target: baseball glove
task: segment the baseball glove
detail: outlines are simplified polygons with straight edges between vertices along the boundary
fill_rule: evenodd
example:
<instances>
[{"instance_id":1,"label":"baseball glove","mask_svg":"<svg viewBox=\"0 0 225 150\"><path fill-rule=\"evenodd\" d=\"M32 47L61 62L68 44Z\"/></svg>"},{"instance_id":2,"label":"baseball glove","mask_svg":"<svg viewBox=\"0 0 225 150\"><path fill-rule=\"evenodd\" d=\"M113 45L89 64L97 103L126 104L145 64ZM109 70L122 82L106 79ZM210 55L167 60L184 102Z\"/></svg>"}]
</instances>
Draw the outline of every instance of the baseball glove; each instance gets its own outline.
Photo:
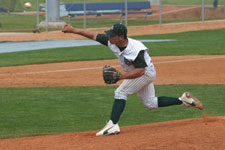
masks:
<instances>
[{"instance_id":1,"label":"baseball glove","mask_svg":"<svg viewBox=\"0 0 225 150\"><path fill-rule=\"evenodd\" d=\"M121 73L117 70L114 68L110 66L104 66L103 69L103 78L106 84L113 84L118 83L116 82L120 80L120 77Z\"/></svg>"}]
</instances>

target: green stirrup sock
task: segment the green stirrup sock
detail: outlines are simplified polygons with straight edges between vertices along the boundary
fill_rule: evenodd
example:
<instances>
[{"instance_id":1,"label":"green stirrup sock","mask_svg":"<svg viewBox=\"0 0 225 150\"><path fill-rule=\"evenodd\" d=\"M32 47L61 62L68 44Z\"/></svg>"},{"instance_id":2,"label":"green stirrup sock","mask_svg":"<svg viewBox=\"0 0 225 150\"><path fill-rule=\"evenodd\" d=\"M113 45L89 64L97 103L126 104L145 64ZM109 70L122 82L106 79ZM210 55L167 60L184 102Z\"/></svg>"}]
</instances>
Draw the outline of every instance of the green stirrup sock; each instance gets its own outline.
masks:
<instances>
[{"instance_id":1,"label":"green stirrup sock","mask_svg":"<svg viewBox=\"0 0 225 150\"><path fill-rule=\"evenodd\" d=\"M172 97L168 97L162 96L163 97L158 97L158 107L164 107L174 105L178 105L182 104L182 101L177 98Z\"/></svg>"},{"instance_id":2,"label":"green stirrup sock","mask_svg":"<svg viewBox=\"0 0 225 150\"><path fill-rule=\"evenodd\" d=\"M124 109L126 104L126 100L120 99L115 99L112 110L111 117L112 122L115 124L118 122L121 115Z\"/></svg>"}]
</instances>

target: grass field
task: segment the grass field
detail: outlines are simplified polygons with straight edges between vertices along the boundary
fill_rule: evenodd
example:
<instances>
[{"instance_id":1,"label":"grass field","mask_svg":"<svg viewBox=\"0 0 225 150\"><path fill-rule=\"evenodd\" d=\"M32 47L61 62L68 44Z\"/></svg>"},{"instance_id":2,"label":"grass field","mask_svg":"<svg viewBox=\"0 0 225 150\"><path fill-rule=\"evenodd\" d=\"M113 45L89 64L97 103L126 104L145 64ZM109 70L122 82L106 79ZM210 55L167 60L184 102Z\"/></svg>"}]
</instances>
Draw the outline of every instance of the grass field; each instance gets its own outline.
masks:
<instances>
[{"instance_id":1,"label":"grass field","mask_svg":"<svg viewBox=\"0 0 225 150\"><path fill-rule=\"evenodd\" d=\"M114 86L109 86L107 87L51 87L29 88L0 88L0 104L1 108L0 117L0 138L18 137L25 136L29 136L49 134L53 134L91 130L96 130L101 128L109 118L113 101L113 93L116 87ZM192 118L201 117L203 113L212 116L225 116L225 110L224 108L225 104L225 96L223 93L225 89L225 85L163 85L159 86L156 86L156 96L162 96L164 95L177 97L181 93L186 90L191 92L203 102L205 107L205 111L200 111L196 109L179 106L168 107L150 111L146 109L136 95L129 96L129 100L127 102L126 108L121 118L120 126L124 126L157 122L169 120L177 120L187 118Z\"/></svg>"},{"instance_id":2,"label":"grass field","mask_svg":"<svg viewBox=\"0 0 225 150\"><path fill-rule=\"evenodd\" d=\"M64 133L69 132L74 132L100 129L109 118L113 101L113 94L116 86L98 86L96 87L44 87L22 88L0 88L0 138L19 137L39 135ZM130 95L126 108L121 118L120 126L124 126L180 119L201 117L203 113L210 116L225 116L225 96L223 93L225 89L225 85L206 85L159 85L155 86L156 90L156 96L172 96L176 97L185 91L190 91L197 97L202 100L205 107L204 111L200 111L196 109L188 108L181 106L177 106L162 108L156 110L150 111L145 108L136 95ZM224 35L225 29L213 30L189 32L162 35L136 36L135 39L175 39L178 40L174 42L150 43L145 43L150 49L150 54L154 56L179 55L204 54L225 54ZM77 48L65 48L44 50L27 52L23 52L0 54L0 62L1 66L21 65L41 63L72 61L81 60L108 59L114 57L106 47L102 46L88 46ZM79 55L81 57L75 57Z\"/></svg>"},{"instance_id":3,"label":"grass field","mask_svg":"<svg viewBox=\"0 0 225 150\"><path fill-rule=\"evenodd\" d=\"M148 48L149 48L149 52L151 56L165 56L184 55L199 54L204 55L208 55L225 54L225 45L224 41L225 37L225 29L220 29L216 30L196 31L191 32L177 33L172 34L156 35L136 36L133 38L138 39L175 39L178 41L170 42L165 42L145 43ZM73 48L62 48L42 50L23 52L8 53L4 53L0 54L0 67L7 66L20 65L35 64L39 64L55 62L75 61L82 60L111 59L115 57L111 51L107 47L99 45L100 46L71 47Z\"/></svg>"},{"instance_id":4,"label":"grass field","mask_svg":"<svg viewBox=\"0 0 225 150\"><path fill-rule=\"evenodd\" d=\"M116 86L99 86L95 87L44 87L22 88L0 88L0 138L21 137L28 136L52 134L93 130L101 129L109 118L113 101L113 94ZM225 116L225 95L223 94L225 90L225 85L156 85L156 96L169 96L178 97L183 91L190 91L203 102L205 109L202 111L195 109L178 106L168 107L150 111L144 107L137 95L130 95L128 102L120 121L120 126L124 126L149 123L188 118L193 118L200 117L204 114L211 116ZM212 30L188 32L172 34L138 36L132 37L136 39L177 39L173 42L149 43L144 43L149 47L151 56L163 56L186 55L200 54L201 55L216 55L225 54L225 29ZM41 50L26 52L5 53L0 55L0 67L34 64L41 64L57 62L65 62L82 60L111 59L116 57L105 46L86 46L77 48L62 48ZM2 25L2 29L24 29L36 27L36 16L24 16L12 14L4 14L0 13L0 22ZM191 0L187 1L183 0L164 0L162 4L177 5L200 5L202 0ZM93 27L100 27L111 26L116 20L98 20L98 24L93 24L93 20L88 20L87 24ZM158 23L158 21L134 20L128 20L133 25L145 25ZM82 27L84 23L82 19L71 22L78 27ZM171 20L167 21L163 21L163 23L173 22L194 21L197 20ZM36 0L29 0L34 5L31 9L25 11L34 11L36 7ZM87 2L111 2L104 0L87 0ZM212 5L213 0L205 0L205 5ZM74 3L74 0L62 0L59 2ZM21 0L20 4L22 7L27 0ZM225 5L225 1L219 1L219 5ZM76 3L82 3L84 0L77 0ZM127 0L130 1L144 1L142 0ZM41 16L40 20L44 20L44 16ZM44 3L44 0L40 0L39 3ZM122 0L113 0L116 1L124 1Z\"/></svg>"}]
</instances>

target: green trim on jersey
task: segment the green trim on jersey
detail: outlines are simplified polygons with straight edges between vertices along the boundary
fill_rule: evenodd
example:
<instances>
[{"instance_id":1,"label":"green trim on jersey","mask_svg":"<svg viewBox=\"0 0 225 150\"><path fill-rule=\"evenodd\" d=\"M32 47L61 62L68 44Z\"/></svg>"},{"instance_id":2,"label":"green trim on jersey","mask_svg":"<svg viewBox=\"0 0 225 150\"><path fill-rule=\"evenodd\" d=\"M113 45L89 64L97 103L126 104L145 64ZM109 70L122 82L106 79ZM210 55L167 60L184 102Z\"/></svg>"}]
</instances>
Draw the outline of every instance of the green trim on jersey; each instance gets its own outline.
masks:
<instances>
[{"instance_id":1,"label":"green trim on jersey","mask_svg":"<svg viewBox=\"0 0 225 150\"><path fill-rule=\"evenodd\" d=\"M106 46L108 46L108 36L104 34L98 34L96 38L96 41Z\"/></svg>"},{"instance_id":2,"label":"green trim on jersey","mask_svg":"<svg viewBox=\"0 0 225 150\"><path fill-rule=\"evenodd\" d=\"M133 64L135 68L145 68L147 65L144 58L144 50L141 50L136 58L132 63Z\"/></svg>"},{"instance_id":3,"label":"green trim on jersey","mask_svg":"<svg viewBox=\"0 0 225 150\"><path fill-rule=\"evenodd\" d=\"M137 57L132 63L133 64L135 68L145 68L147 65L144 58L144 50L140 51ZM96 41L106 46L108 46L108 36L104 34L98 34L96 38ZM122 52L126 47L121 47L121 48L119 47Z\"/></svg>"}]
</instances>

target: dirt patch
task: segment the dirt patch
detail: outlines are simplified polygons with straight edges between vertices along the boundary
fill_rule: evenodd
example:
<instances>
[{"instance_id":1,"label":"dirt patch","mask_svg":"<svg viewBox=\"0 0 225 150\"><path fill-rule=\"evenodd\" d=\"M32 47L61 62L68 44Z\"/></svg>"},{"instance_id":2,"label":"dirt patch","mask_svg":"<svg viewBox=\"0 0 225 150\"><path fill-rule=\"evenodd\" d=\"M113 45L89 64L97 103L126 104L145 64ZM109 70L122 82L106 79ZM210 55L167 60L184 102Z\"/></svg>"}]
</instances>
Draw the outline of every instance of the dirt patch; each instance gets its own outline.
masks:
<instances>
[{"instance_id":1,"label":"dirt patch","mask_svg":"<svg viewBox=\"0 0 225 150\"><path fill-rule=\"evenodd\" d=\"M102 67L105 65L109 65L117 67L121 71L122 71L118 60L103 60L99 61L87 61L75 62L57 63L36 65L32 65L12 67L4 67L0 68L0 87L17 87L50 86L86 86L105 85L102 78ZM176 56L152 57L154 63L157 71L157 76L155 84L218 84L225 84L225 71L224 67L225 61L225 55L211 55L205 56L197 55L195 56Z\"/></svg>"},{"instance_id":2,"label":"dirt patch","mask_svg":"<svg viewBox=\"0 0 225 150\"><path fill-rule=\"evenodd\" d=\"M218 20L216 21L195 22L187 23L173 23L169 24L157 25L136 26L132 26L128 27L128 34L129 36L142 35L161 34L170 33L175 33L189 31L194 31L212 29L218 29L225 28L225 20ZM39 34L37 33L24 33L20 34L16 33L17 34L7 33L0 33L0 41L31 41L52 40L62 40L77 39L81 39L85 38L79 35L71 34L65 34L60 31L56 31L54 32L43 32ZM110 29L108 28L103 28L99 29L87 29L92 31L98 33L103 33L104 31Z\"/></svg>"},{"instance_id":3,"label":"dirt patch","mask_svg":"<svg viewBox=\"0 0 225 150\"><path fill-rule=\"evenodd\" d=\"M121 127L121 134L112 136L106 136L96 137L95 134L98 131L92 131L76 133L44 136L30 137L11 139L4 139L0 140L0 149L9 150L67 150L134 150L163 150L161 149L172 150L178 149L187 150L213 150L211 149L220 150L224 150L225 146L224 140L225 136L225 117L207 117L205 116L202 118L181 120L164 122L160 123L154 123L150 124Z\"/></svg>"}]
</instances>

